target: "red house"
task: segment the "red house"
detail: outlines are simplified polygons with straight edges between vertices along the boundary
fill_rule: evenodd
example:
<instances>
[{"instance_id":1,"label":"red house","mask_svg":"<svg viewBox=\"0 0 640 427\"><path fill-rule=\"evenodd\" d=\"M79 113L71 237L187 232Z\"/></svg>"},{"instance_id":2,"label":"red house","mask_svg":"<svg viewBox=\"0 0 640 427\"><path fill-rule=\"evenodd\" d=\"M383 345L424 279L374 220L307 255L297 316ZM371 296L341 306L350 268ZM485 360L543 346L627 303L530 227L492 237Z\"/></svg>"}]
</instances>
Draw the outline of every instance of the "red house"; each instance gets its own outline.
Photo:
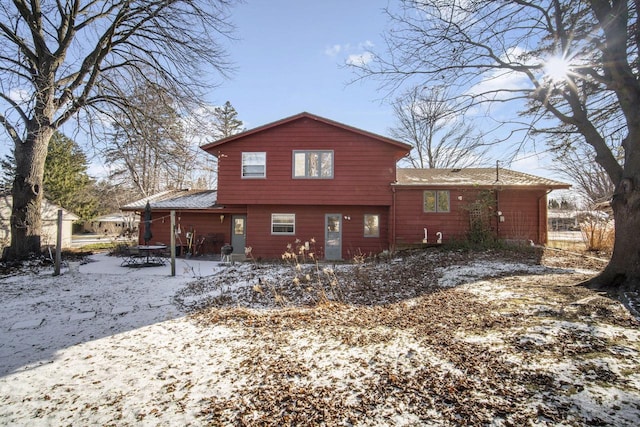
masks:
<instances>
[{"instance_id":1,"label":"red house","mask_svg":"<svg viewBox=\"0 0 640 427\"><path fill-rule=\"evenodd\" d=\"M297 240L312 245L318 257L328 260L350 259L357 254L374 254L400 246L461 239L480 226L502 238L546 243L546 195L553 189L569 188L568 184L503 169L426 170L420 169L396 169L397 162L412 149L409 145L307 113L303 113L202 146L204 150L218 158L218 191L178 191L168 192L130 204L124 209L141 211L148 199L152 207L154 240L169 241L170 233L167 219L170 210L177 211L178 225L177 236L187 251L196 253L217 252L223 243L230 243L239 255L251 246L254 257L279 258L289 245Z\"/></svg>"}]
</instances>

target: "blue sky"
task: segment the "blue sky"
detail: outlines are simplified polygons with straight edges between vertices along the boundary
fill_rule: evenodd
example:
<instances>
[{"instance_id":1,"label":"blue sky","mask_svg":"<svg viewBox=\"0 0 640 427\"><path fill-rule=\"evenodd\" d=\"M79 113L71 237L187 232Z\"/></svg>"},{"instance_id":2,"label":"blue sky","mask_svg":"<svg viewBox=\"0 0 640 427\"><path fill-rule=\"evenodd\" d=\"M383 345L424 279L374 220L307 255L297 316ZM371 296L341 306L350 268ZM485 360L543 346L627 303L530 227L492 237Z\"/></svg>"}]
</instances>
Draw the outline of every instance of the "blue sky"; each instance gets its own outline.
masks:
<instances>
[{"instance_id":1,"label":"blue sky","mask_svg":"<svg viewBox=\"0 0 640 427\"><path fill-rule=\"evenodd\" d=\"M387 136L395 121L390 103L394 97L378 89L379 82L372 79L353 82L356 76L353 70L345 65L350 61L356 61L369 51L384 52L383 35L389 24L384 8L394 0L246 0L231 9L231 20L236 27L235 40L226 42L227 50L236 70L226 81L215 75L211 77L221 84L207 96L211 105L221 105L230 100L246 128L254 128L305 111L368 131ZM534 155L526 154L522 160L502 165L512 169L563 180L555 174L539 166L545 162ZM509 148L504 145L499 148L495 157L500 157ZM479 166L494 166L495 158L487 163Z\"/></svg>"},{"instance_id":2,"label":"blue sky","mask_svg":"<svg viewBox=\"0 0 640 427\"><path fill-rule=\"evenodd\" d=\"M393 124L393 117L389 105L381 102L382 93L377 92L377 81L370 81L348 84L355 76L352 70L344 66L347 60L354 59L372 49L382 49L382 36L387 20L383 12L388 0L248 0L232 9L232 20L237 28L237 41L229 43L229 53L238 71L210 95L209 101L218 106L229 100L248 129L305 111L372 132L386 135Z\"/></svg>"},{"instance_id":3,"label":"blue sky","mask_svg":"<svg viewBox=\"0 0 640 427\"><path fill-rule=\"evenodd\" d=\"M374 133L389 136L389 129L396 124L390 104L394 96L379 90L379 82L371 79L353 83L356 76L353 70L345 65L349 61L356 61L369 51L381 53L385 50L383 35L389 24L384 8L388 6L388 0L247 0L232 9L232 21L237 27L237 40L228 44L229 54L237 69L233 76L210 94L209 101L214 105L220 105L229 100L238 113L238 117L249 129L305 111ZM541 167L545 160L529 153L523 155L521 160L503 166L520 171L562 180L554 173ZM508 149L504 144L497 151L496 157L501 157ZM480 167L495 166L495 158Z\"/></svg>"}]
</instances>

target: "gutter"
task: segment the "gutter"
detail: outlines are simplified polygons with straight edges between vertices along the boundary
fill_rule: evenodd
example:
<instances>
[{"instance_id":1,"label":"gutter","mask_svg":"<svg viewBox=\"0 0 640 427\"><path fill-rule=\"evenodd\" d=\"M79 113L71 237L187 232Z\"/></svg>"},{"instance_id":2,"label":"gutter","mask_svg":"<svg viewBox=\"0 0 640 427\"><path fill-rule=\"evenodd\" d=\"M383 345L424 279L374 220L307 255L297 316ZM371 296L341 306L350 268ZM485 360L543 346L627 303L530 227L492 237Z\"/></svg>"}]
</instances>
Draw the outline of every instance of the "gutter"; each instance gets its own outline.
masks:
<instances>
[{"instance_id":1,"label":"gutter","mask_svg":"<svg viewBox=\"0 0 640 427\"><path fill-rule=\"evenodd\" d=\"M391 184L392 193L392 197L391 228L390 252L394 252L396 247L396 188Z\"/></svg>"},{"instance_id":2,"label":"gutter","mask_svg":"<svg viewBox=\"0 0 640 427\"><path fill-rule=\"evenodd\" d=\"M545 233L544 240L541 233L542 213L542 207L540 204L543 198L546 200L547 196L554 190L552 189L547 189L546 193L538 198L538 231L539 229L538 236L538 241L546 246L548 242L548 224L547 226L548 218L545 214ZM547 209L546 203L544 209L545 213Z\"/></svg>"}]
</instances>

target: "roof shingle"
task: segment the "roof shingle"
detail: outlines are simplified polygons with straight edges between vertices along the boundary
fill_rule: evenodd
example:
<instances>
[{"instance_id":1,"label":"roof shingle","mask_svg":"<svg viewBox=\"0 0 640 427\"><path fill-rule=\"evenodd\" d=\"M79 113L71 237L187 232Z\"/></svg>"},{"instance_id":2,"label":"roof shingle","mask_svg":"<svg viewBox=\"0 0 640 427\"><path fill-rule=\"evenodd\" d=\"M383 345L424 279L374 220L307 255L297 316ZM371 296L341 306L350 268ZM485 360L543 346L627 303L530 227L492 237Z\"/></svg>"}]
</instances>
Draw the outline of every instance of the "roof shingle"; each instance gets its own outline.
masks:
<instances>
[{"instance_id":1,"label":"roof shingle","mask_svg":"<svg viewBox=\"0 0 640 427\"><path fill-rule=\"evenodd\" d=\"M485 187L489 186L514 187L531 187L555 189L570 189L570 184L520 172L513 171L508 169L484 168L442 169L424 169L398 168L397 173L397 186L481 186Z\"/></svg>"}]
</instances>

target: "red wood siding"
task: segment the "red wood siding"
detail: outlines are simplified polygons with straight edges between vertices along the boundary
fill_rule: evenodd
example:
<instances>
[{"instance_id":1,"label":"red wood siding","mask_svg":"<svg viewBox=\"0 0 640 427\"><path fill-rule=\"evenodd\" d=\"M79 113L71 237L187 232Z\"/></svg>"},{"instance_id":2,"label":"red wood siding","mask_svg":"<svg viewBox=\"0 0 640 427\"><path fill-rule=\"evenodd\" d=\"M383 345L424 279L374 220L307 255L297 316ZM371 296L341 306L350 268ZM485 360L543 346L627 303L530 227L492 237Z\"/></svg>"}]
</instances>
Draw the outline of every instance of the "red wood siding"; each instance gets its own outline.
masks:
<instances>
[{"instance_id":1,"label":"red wood siding","mask_svg":"<svg viewBox=\"0 0 640 427\"><path fill-rule=\"evenodd\" d=\"M396 234L395 245L401 245L421 243L424 237L424 227L428 232L428 243L436 243L436 233L441 232L443 236L443 243L452 239L462 239L468 230L469 218L468 212L462 209L468 200L474 200L478 191L462 191L450 190L450 213L423 213L423 191L428 190L437 190L430 188L416 188L396 187L396 205L395 209L396 217L395 230ZM462 196L463 200L458 200L458 196Z\"/></svg>"},{"instance_id":2,"label":"red wood siding","mask_svg":"<svg viewBox=\"0 0 640 427\"><path fill-rule=\"evenodd\" d=\"M388 228L389 216L389 206L341 206L337 207L325 206L250 205L247 210L247 246L251 247L253 256L262 259L279 259L286 250L288 244L295 245L295 239L305 242L315 238L315 255L320 259L324 259L325 221L325 214L342 214L342 258L348 260L359 254L377 254L388 248L389 232ZM271 213L292 213L296 214L295 235L271 235ZM364 214L380 214L380 237L364 237Z\"/></svg>"},{"instance_id":3,"label":"red wood siding","mask_svg":"<svg viewBox=\"0 0 640 427\"><path fill-rule=\"evenodd\" d=\"M301 119L214 147L211 152L219 156L218 191L218 204L224 204L350 205L391 205L390 183L395 180L396 160L399 148L371 138L307 118ZM334 150L334 179L294 179L292 171L293 150ZM266 179L242 179L241 174L242 152L267 152Z\"/></svg>"},{"instance_id":4,"label":"red wood siding","mask_svg":"<svg viewBox=\"0 0 640 427\"><path fill-rule=\"evenodd\" d=\"M469 215L468 210L471 203L476 200L481 190L471 189L430 188L396 187L395 223L390 226L395 230L395 244L400 246L404 245L421 243L424 236L424 228L428 229L428 243L436 243L436 232L443 232L443 243L454 239L463 240L469 229ZM498 210L502 212L505 222L498 222L497 214L491 218L492 228L501 238L527 241L532 240L536 243L546 243L546 192L542 190L519 190L508 189L497 192ZM424 190L450 190L450 213L423 213L423 194Z\"/></svg>"},{"instance_id":5,"label":"red wood siding","mask_svg":"<svg viewBox=\"0 0 640 427\"><path fill-rule=\"evenodd\" d=\"M499 224L500 237L507 239L524 240L526 241L531 240L537 244L542 244L547 242L547 230L546 191L542 190L516 191L512 190L507 192L506 190L498 193L499 206L505 219L504 222Z\"/></svg>"},{"instance_id":6,"label":"red wood siding","mask_svg":"<svg viewBox=\"0 0 640 427\"><path fill-rule=\"evenodd\" d=\"M207 237L203 250L203 254L220 254L220 249L221 245L230 241L231 225L231 214L226 213L222 223L220 220L220 213L216 212L188 211L190 212L176 212L176 230L179 226L180 233L176 238L176 246L187 246L186 232L195 232L194 244L202 235ZM152 211L152 236L151 243L162 243L169 245L171 240L170 217L170 211ZM144 221L140 221L139 243L143 244L144 228ZM215 235L217 241L214 245L212 237Z\"/></svg>"}]
</instances>

